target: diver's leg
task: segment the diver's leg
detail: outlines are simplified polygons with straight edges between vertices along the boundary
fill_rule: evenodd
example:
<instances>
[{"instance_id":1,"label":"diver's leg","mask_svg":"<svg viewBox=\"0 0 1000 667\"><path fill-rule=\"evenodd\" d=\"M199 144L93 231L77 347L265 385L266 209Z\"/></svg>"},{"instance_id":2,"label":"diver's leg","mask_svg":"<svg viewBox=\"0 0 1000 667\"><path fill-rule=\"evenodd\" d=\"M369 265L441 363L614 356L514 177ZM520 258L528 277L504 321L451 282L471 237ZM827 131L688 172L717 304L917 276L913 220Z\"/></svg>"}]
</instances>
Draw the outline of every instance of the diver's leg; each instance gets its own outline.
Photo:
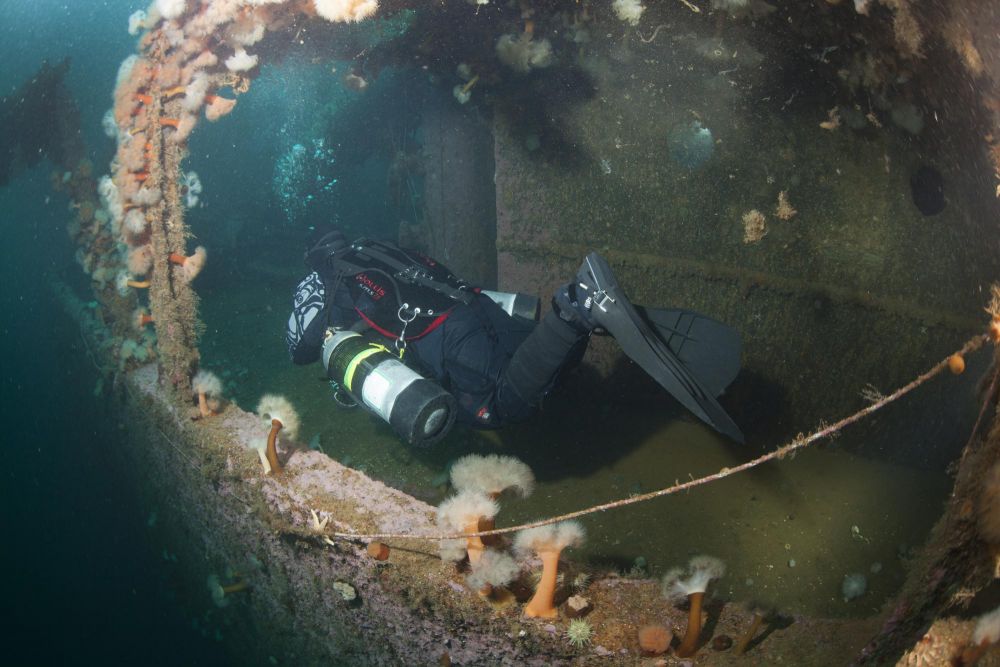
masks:
<instances>
[{"instance_id":1,"label":"diver's leg","mask_svg":"<svg viewBox=\"0 0 1000 667\"><path fill-rule=\"evenodd\" d=\"M589 333L564 320L554 311L549 311L532 332L517 349L498 381L495 407L505 421L514 421L528 417L538 406L545 395L551 390L562 373L578 363L582 356L589 338Z\"/></svg>"}]
</instances>

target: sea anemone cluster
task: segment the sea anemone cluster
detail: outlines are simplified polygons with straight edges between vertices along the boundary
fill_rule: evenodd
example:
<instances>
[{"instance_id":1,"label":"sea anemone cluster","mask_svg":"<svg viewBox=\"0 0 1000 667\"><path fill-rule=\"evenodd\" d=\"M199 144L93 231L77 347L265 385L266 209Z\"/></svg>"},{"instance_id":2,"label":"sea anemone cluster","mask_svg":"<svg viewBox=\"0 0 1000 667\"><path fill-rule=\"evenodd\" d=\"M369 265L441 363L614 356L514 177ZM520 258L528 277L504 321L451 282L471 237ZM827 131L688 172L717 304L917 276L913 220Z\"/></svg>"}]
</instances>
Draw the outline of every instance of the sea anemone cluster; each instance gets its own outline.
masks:
<instances>
[{"instance_id":1,"label":"sea anemone cluster","mask_svg":"<svg viewBox=\"0 0 1000 667\"><path fill-rule=\"evenodd\" d=\"M172 339L164 349L179 356L177 363L164 368L174 383L183 381L198 359L190 349L194 344L196 327L181 306L173 305L178 293L198 275L208 255L202 246L189 253L183 218L185 208L196 206L202 187L196 174L180 170L188 138L202 117L213 122L232 112L237 99L220 95L217 90L228 87L237 95L246 91L259 66L258 45L270 31L286 29L297 13L337 22L356 22L371 16L379 6L375 0L156 0L148 8L131 14L128 21L128 33L138 36L138 53L123 60L118 70L111 107L101 124L117 145L110 172L95 183L93 178L66 177L78 217L70 231L80 249L77 260L92 279L103 303L121 299L131 304L121 310L125 320L138 301L146 299L162 341ZM130 359L139 357L129 347Z\"/></svg>"},{"instance_id":2,"label":"sea anemone cluster","mask_svg":"<svg viewBox=\"0 0 1000 667\"><path fill-rule=\"evenodd\" d=\"M517 577L522 568L510 555L502 552L500 540L481 537L473 534L492 529L500 507L498 501L504 492L512 491L524 498L534 490L534 477L527 465L512 457L492 455L488 456L469 455L455 462L451 469L451 481L457 492L438 507L437 523L445 529L469 535L464 542L456 539L443 540L440 545L442 559L460 562L468 557L470 572L466 579L468 585L495 602L505 598L497 591ZM533 595L523 609L527 617L558 618L555 596L559 582L558 563L562 550L583 543L584 530L577 521L565 521L554 524L518 531L512 548L522 561L534 555L542 561L542 572Z\"/></svg>"}]
</instances>

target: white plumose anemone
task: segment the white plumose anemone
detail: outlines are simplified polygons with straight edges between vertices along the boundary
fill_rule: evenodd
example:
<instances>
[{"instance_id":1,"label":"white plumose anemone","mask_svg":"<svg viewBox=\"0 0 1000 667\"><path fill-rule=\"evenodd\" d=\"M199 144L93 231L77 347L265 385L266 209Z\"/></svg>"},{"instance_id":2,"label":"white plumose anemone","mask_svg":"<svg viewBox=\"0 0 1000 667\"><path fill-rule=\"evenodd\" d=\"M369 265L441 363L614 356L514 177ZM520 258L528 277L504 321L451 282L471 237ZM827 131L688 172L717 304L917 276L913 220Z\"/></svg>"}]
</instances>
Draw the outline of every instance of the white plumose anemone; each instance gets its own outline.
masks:
<instances>
[{"instance_id":1,"label":"white plumose anemone","mask_svg":"<svg viewBox=\"0 0 1000 667\"><path fill-rule=\"evenodd\" d=\"M192 389L194 393L201 393L207 396L219 396L222 392L222 384L220 379L212 372L201 368L195 375L192 380Z\"/></svg>"},{"instance_id":2,"label":"white plumose anemone","mask_svg":"<svg viewBox=\"0 0 1000 667\"><path fill-rule=\"evenodd\" d=\"M487 549L479 560L473 567L466 579L467 584L472 588L478 591L494 587L505 586L516 577L519 571L519 566L512 557L507 554L491 549Z\"/></svg>"},{"instance_id":3,"label":"white plumose anemone","mask_svg":"<svg viewBox=\"0 0 1000 667\"><path fill-rule=\"evenodd\" d=\"M499 511L499 506L495 501L481 492L471 491L464 491L447 499L437 509L437 521L440 526L445 527L456 532L473 533L480 531L480 521L491 521ZM485 545L480 537L468 537L466 541L466 548L470 563L474 565L479 561L485 549Z\"/></svg>"},{"instance_id":4,"label":"white plumose anemone","mask_svg":"<svg viewBox=\"0 0 1000 667\"><path fill-rule=\"evenodd\" d=\"M256 411L259 416L270 424L271 420L276 419L281 422L284 433L290 438L295 438L300 424L298 415L291 403L284 397L272 394L266 394L261 398Z\"/></svg>"},{"instance_id":5,"label":"white plumose anemone","mask_svg":"<svg viewBox=\"0 0 1000 667\"><path fill-rule=\"evenodd\" d=\"M526 497L533 492L535 480L533 474L528 466L514 457L494 455L481 456L473 454L461 458L452 465L450 473L452 484L458 491L476 491L495 498L508 489L513 489L522 497Z\"/></svg>"},{"instance_id":6,"label":"white plumose anemone","mask_svg":"<svg viewBox=\"0 0 1000 667\"><path fill-rule=\"evenodd\" d=\"M314 0L314 6L319 16L331 22L357 22L368 18L374 14L379 6L377 0Z\"/></svg>"},{"instance_id":7,"label":"white plumose anemone","mask_svg":"<svg viewBox=\"0 0 1000 667\"><path fill-rule=\"evenodd\" d=\"M710 581L721 577L725 572L725 565L720 559L709 556L695 556L689 561L688 570L688 576L684 578L685 572L680 568L674 568L667 572L663 579L662 590L663 596L674 602L681 601L693 593L705 592Z\"/></svg>"}]
</instances>

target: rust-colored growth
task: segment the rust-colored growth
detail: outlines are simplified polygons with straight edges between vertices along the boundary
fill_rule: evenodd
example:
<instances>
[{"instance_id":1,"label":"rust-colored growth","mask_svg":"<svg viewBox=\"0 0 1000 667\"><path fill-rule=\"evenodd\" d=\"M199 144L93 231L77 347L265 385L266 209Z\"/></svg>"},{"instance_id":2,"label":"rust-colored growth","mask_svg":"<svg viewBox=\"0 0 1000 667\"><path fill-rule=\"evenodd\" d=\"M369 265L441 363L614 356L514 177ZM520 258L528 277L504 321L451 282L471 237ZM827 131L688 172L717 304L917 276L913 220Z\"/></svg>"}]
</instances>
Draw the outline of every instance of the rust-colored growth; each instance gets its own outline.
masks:
<instances>
[{"instance_id":1,"label":"rust-colored growth","mask_svg":"<svg viewBox=\"0 0 1000 667\"><path fill-rule=\"evenodd\" d=\"M956 353L951 355L947 360L948 368L953 374L958 375L964 372L965 368L965 363L964 359L961 355Z\"/></svg>"},{"instance_id":2,"label":"rust-colored growth","mask_svg":"<svg viewBox=\"0 0 1000 667\"><path fill-rule=\"evenodd\" d=\"M697 651L699 638L701 633L702 621L702 605L704 592L694 592L689 595L689 615L688 624L685 635L681 643L676 652L677 657L689 657L694 655Z\"/></svg>"},{"instance_id":3,"label":"rust-colored growth","mask_svg":"<svg viewBox=\"0 0 1000 667\"><path fill-rule=\"evenodd\" d=\"M134 174L135 179L139 182L145 182L149 177L149 171L138 172L138 173Z\"/></svg>"},{"instance_id":4,"label":"rust-colored growth","mask_svg":"<svg viewBox=\"0 0 1000 667\"><path fill-rule=\"evenodd\" d=\"M180 253L175 253L171 252L168 257L168 261L172 264L179 266L184 266L186 263L188 258Z\"/></svg>"},{"instance_id":5,"label":"rust-colored growth","mask_svg":"<svg viewBox=\"0 0 1000 667\"><path fill-rule=\"evenodd\" d=\"M374 541L367 544L367 554L373 559L377 561L384 561L388 559L390 554L390 548L385 543Z\"/></svg>"},{"instance_id":6,"label":"rust-colored growth","mask_svg":"<svg viewBox=\"0 0 1000 667\"><path fill-rule=\"evenodd\" d=\"M276 448L276 442L278 433L283 426L281 421L277 419L272 419L271 424L271 429L268 436L266 450L265 454L269 465L271 469L272 474L280 474L284 471L278 459Z\"/></svg>"},{"instance_id":7,"label":"rust-colored growth","mask_svg":"<svg viewBox=\"0 0 1000 667\"><path fill-rule=\"evenodd\" d=\"M171 118L161 117L159 120L160 125L166 127L171 127L175 129L179 129L180 121L178 118Z\"/></svg>"}]
</instances>

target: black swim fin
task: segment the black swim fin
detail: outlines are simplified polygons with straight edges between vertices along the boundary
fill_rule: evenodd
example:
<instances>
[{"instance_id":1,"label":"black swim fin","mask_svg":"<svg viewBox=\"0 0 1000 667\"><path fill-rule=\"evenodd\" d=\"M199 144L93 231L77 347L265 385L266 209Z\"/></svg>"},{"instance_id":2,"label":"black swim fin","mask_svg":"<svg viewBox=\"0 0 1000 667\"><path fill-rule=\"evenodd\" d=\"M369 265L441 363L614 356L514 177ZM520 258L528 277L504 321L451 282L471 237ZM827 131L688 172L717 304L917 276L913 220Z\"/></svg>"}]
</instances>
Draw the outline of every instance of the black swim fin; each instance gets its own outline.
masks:
<instances>
[{"instance_id":1,"label":"black swim fin","mask_svg":"<svg viewBox=\"0 0 1000 667\"><path fill-rule=\"evenodd\" d=\"M710 394L716 397L720 396L736 377L741 367L741 354L742 344L740 335L735 329L704 315L684 309L660 309L633 304L636 310L684 365L695 375Z\"/></svg>"},{"instance_id":2,"label":"black swim fin","mask_svg":"<svg viewBox=\"0 0 1000 667\"><path fill-rule=\"evenodd\" d=\"M583 300L592 320L611 334L627 355L692 413L721 433L741 443L745 440L739 428L713 397L719 393L719 383L732 371L731 362L717 372L710 386L702 381L692 368L688 367L629 301L606 261L598 253L589 253L577 273L575 287L578 300ZM683 355L688 342L684 340L685 324L682 316L674 323L680 336L674 344ZM668 332L672 329L667 317ZM731 342L727 353L732 354Z\"/></svg>"}]
</instances>

